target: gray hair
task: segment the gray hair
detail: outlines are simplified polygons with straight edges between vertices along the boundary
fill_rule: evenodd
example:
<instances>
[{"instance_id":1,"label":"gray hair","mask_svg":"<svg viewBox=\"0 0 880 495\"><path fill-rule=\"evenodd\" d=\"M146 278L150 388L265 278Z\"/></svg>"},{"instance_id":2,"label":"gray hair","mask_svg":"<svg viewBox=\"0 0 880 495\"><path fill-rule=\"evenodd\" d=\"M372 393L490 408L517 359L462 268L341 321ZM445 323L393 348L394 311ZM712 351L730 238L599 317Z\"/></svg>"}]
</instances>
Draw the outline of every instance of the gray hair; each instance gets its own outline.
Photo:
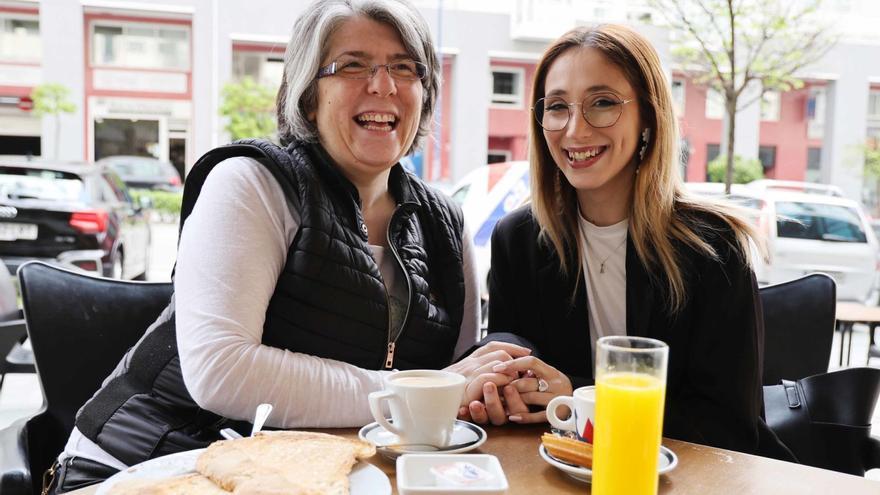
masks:
<instances>
[{"instance_id":1,"label":"gray hair","mask_svg":"<svg viewBox=\"0 0 880 495\"><path fill-rule=\"evenodd\" d=\"M343 22L353 17L361 16L392 26L399 34L406 50L413 59L426 65L428 69L426 77L421 81L424 88L421 114L418 131L408 153L418 149L424 137L429 133L441 77L440 66L426 21L415 7L405 0L317 0L308 6L294 24L292 35L286 50L284 62L284 76L276 101L279 136L282 143L286 144L294 140L316 142L318 135L316 125L307 116L317 108L317 87L316 76L325 57L329 38Z\"/></svg>"}]
</instances>

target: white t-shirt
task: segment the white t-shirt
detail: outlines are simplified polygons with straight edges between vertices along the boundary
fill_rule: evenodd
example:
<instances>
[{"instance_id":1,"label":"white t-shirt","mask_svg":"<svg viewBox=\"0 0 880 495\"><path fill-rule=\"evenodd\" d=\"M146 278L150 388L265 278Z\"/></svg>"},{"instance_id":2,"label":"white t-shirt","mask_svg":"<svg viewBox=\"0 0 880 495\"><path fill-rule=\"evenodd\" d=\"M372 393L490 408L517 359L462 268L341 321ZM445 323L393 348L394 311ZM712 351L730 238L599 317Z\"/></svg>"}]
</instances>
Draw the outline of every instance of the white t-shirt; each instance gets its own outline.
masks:
<instances>
[{"instance_id":1,"label":"white t-shirt","mask_svg":"<svg viewBox=\"0 0 880 495\"><path fill-rule=\"evenodd\" d=\"M367 399L368 393L383 389L382 377L389 371L367 370L347 363L267 346L261 343L266 310L299 225L298 212L293 212L279 184L266 167L249 158L239 157L222 161L208 176L192 213L187 219L180 238L174 284L177 338L183 379L194 400L201 407L231 419L251 420L257 405L266 401L275 407L266 424L277 428L362 426L373 421ZM478 285L471 238L465 228L463 255L465 282L464 316L455 350L456 357L476 343L479 337ZM370 246L392 298L406 299L406 281L392 254L380 246ZM121 469L127 467L74 429L61 457L80 456Z\"/></svg>"},{"instance_id":2,"label":"white t-shirt","mask_svg":"<svg viewBox=\"0 0 880 495\"><path fill-rule=\"evenodd\" d=\"M580 234L584 248L581 262L584 269L584 276L586 283L591 343L591 348L595 351L598 338L610 335L626 335L626 242L628 234L628 218L611 226L596 226L579 215Z\"/></svg>"}]
</instances>

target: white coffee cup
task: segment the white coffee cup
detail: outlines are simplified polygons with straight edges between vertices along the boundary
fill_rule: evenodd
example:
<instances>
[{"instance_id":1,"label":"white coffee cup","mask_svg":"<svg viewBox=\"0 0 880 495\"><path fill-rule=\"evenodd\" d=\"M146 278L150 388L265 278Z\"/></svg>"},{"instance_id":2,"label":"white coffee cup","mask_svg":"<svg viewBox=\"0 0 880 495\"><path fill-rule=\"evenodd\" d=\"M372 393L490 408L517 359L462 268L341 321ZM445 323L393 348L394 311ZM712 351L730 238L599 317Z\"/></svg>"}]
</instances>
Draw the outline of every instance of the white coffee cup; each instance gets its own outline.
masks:
<instances>
[{"instance_id":1,"label":"white coffee cup","mask_svg":"<svg viewBox=\"0 0 880 495\"><path fill-rule=\"evenodd\" d=\"M437 446L445 446L451 443L453 430L458 411L465 389L465 377L459 374L440 370L408 370L391 373L384 378L385 390L369 393L369 401L371 413L378 423L388 431L397 435L401 443L410 444L425 444ZM389 407L393 424L386 419L383 412L382 403L386 399L389 403Z\"/></svg>"},{"instance_id":2,"label":"white coffee cup","mask_svg":"<svg viewBox=\"0 0 880 495\"><path fill-rule=\"evenodd\" d=\"M577 434L578 439L593 444L593 430L595 422L595 386L586 386L573 390L573 396L559 396L551 400L546 409L547 418L551 425L556 428L569 431L573 431ZM566 406L573 412L567 420L560 419L556 413L556 409L562 405Z\"/></svg>"}]
</instances>

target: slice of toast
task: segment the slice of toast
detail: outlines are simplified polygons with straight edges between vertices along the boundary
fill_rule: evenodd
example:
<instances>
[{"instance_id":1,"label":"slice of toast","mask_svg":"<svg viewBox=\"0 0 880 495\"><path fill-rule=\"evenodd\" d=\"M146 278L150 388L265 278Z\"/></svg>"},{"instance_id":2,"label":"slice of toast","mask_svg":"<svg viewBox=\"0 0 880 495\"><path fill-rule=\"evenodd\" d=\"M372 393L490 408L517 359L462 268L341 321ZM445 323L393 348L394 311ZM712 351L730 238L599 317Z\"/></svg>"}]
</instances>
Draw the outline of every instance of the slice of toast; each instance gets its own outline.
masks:
<instances>
[{"instance_id":1,"label":"slice of toast","mask_svg":"<svg viewBox=\"0 0 880 495\"><path fill-rule=\"evenodd\" d=\"M108 494L113 495L231 495L228 491L222 489L209 479L197 473L159 480L151 479L138 479L119 482L113 485Z\"/></svg>"},{"instance_id":2,"label":"slice of toast","mask_svg":"<svg viewBox=\"0 0 880 495\"><path fill-rule=\"evenodd\" d=\"M344 495L349 493L348 475L357 460L375 455L375 447L369 443L322 433L279 431L263 433L253 437L215 442L198 458L195 469L221 487L238 495L313 494Z\"/></svg>"}]
</instances>

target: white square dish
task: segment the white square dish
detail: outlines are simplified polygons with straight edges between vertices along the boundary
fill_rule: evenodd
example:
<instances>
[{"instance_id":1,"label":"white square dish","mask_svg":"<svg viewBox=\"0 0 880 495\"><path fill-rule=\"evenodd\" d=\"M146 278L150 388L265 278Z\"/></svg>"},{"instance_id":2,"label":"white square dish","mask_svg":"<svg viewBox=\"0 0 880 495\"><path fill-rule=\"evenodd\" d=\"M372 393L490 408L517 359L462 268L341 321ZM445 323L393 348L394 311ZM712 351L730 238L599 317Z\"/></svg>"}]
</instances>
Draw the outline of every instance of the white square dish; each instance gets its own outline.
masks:
<instances>
[{"instance_id":1,"label":"white square dish","mask_svg":"<svg viewBox=\"0 0 880 495\"><path fill-rule=\"evenodd\" d=\"M458 495L463 494L500 495L505 493L508 489L508 482L499 461L495 456L486 454L406 454L397 458L396 465L396 472L397 488L400 495ZM485 485L477 486L438 486L437 477L430 468L453 464L457 462L464 462L469 463L490 474L491 478Z\"/></svg>"}]
</instances>

